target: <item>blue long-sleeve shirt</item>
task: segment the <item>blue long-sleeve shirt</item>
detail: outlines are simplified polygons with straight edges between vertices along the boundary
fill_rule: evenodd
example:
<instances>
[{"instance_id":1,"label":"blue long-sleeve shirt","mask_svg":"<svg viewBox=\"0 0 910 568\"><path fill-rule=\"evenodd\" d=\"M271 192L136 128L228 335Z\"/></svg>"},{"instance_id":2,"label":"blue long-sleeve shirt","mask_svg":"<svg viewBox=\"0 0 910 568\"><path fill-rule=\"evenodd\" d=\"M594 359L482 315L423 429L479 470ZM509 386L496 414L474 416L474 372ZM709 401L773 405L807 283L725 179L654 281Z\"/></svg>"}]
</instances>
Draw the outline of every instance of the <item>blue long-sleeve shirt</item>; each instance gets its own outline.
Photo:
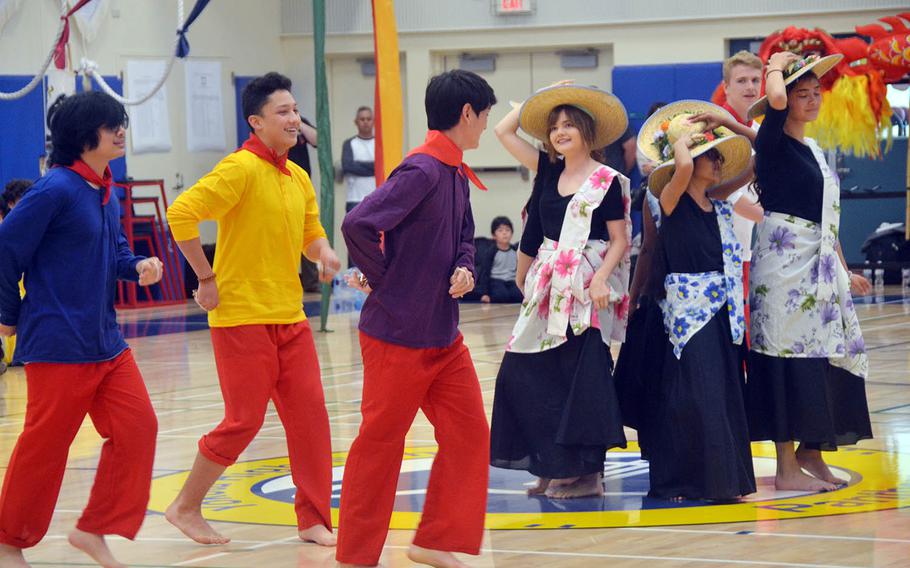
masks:
<instances>
[{"instance_id":1,"label":"blue long-sleeve shirt","mask_svg":"<svg viewBox=\"0 0 910 568\"><path fill-rule=\"evenodd\" d=\"M474 274L474 223L470 204L468 182L456 167L449 166L426 154L413 154L403 160L386 182L369 195L345 217L342 230L351 257L370 282L373 292L368 296L361 313L359 330L380 340L415 348L446 347L458 337L458 302L449 295L450 278L456 267L463 267ZM380 249L380 230L385 233L384 252Z\"/></svg>"},{"instance_id":2,"label":"blue long-sleeve shirt","mask_svg":"<svg viewBox=\"0 0 910 568\"><path fill-rule=\"evenodd\" d=\"M102 205L104 192L88 185L79 174L59 166L37 181L0 225L0 324L17 326L16 359L25 362L81 363L111 360L127 348L116 319L114 307L117 279L138 281L136 266L144 257L133 255L121 230L119 203L115 197ZM26 295L21 301L18 283L24 272Z\"/></svg>"}]
</instances>

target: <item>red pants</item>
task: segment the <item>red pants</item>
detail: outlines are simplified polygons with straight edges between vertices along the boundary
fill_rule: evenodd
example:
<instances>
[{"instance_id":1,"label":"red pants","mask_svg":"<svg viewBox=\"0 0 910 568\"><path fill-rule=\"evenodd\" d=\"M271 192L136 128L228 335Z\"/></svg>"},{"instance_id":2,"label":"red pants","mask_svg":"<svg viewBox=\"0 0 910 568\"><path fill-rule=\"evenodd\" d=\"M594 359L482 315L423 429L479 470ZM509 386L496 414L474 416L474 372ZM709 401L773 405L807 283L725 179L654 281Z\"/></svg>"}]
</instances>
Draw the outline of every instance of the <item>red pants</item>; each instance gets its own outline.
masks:
<instances>
[{"instance_id":1,"label":"red pants","mask_svg":"<svg viewBox=\"0 0 910 568\"><path fill-rule=\"evenodd\" d=\"M364 419L346 461L341 497L338 544L336 558L339 562L368 565L377 565L387 534L403 455L405 438L419 407L434 426L439 449L433 463L420 525L413 541L415 545L431 549L478 554L482 540L488 488L489 430L477 377L469 352L461 336L447 348L414 349L383 342L361 332L360 337L364 366L364 383L361 410Z\"/></svg>"},{"instance_id":2,"label":"red pants","mask_svg":"<svg viewBox=\"0 0 910 568\"><path fill-rule=\"evenodd\" d=\"M216 365L225 405L225 417L217 427L199 440L198 449L207 459L225 466L231 466L251 442L263 424L269 400L273 401L286 433L292 479L296 488L295 507L299 529L305 529L320 523L331 530L330 504L332 488L331 438L318 361L310 325L304 321L293 324L250 325L211 329Z\"/></svg>"},{"instance_id":3,"label":"red pants","mask_svg":"<svg viewBox=\"0 0 910 568\"><path fill-rule=\"evenodd\" d=\"M97 363L64 364L30 363L25 366L28 396L24 428L11 455L0 497L0 542L22 548L34 546L44 537L50 523L64 474L70 446L88 413L99 434L105 439L88 503L76 526L81 530L99 535L114 534L133 539L144 519L149 498L157 430L157 421L146 389L130 350L126 350L113 360Z\"/></svg>"}]
</instances>

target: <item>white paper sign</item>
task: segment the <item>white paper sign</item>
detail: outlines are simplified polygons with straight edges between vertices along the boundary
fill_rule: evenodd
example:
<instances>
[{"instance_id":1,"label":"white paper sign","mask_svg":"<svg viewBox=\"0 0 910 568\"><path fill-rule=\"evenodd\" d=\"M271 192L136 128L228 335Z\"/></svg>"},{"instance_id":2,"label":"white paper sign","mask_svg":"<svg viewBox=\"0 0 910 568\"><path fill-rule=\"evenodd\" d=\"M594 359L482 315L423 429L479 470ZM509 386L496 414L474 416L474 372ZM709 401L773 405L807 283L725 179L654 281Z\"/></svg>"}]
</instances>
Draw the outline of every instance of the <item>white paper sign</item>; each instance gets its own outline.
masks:
<instances>
[{"instance_id":1,"label":"white paper sign","mask_svg":"<svg viewBox=\"0 0 910 568\"><path fill-rule=\"evenodd\" d=\"M126 106L131 121L129 129L134 153L168 152L172 149L167 98L166 84L160 88L150 99L140 105ZM127 60L127 96L132 100L146 95L160 80L166 69L166 60Z\"/></svg>"},{"instance_id":2,"label":"white paper sign","mask_svg":"<svg viewBox=\"0 0 910 568\"><path fill-rule=\"evenodd\" d=\"M226 151L221 75L221 62L215 61L186 60L185 65L187 149L192 152L209 151Z\"/></svg>"}]
</instances>

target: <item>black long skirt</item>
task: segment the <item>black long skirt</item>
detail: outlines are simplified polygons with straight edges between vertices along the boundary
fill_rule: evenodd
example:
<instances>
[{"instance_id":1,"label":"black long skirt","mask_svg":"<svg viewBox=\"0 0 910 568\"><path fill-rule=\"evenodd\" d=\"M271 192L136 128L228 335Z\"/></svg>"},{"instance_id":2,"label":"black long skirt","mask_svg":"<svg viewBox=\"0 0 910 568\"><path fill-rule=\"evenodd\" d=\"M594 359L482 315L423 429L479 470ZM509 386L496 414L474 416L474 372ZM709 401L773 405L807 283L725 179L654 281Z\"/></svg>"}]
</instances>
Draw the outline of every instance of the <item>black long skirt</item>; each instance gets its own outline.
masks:
<instances>
[{"instance_id":1,"label":"black long skirt","mask_svg":"<svg viewBox=\"0 0 910 568\"><path fill-rule=\"evenodd\" d=\"M650 496L660 498L684 497L688 499L729 500L755 492L756 488L744 400L743 349L732 343L728 313L725 306L700 330L687 343L679 360L674 356L671 343L666 343L662 378L655 404L656 419L653 438L650 442Z\"/></svg>"},{"instance_id":2,"label":"black long skirt","mask_svg":"<svg viewBox=\"0 0 910 568\"><path fill-rule=\"evenodd\" d=\"M654 405L661 380L665 349L668 337L663 325L663 317L659 305L649 297L642 297L639 302L639 306L630 319L626 333L626 339L621 348L617 361L614 376L624 424L638 431L638 441L643 459L648 459L650 448L650 442L654 434L655 416Z\"/></svg>"},{"instance_id":3,"label":"black long skirt","mask_svg":"<svg viewBox=\"0 0 910 568\"><path fill-rule=\"evenodd\" d=\"M838 446L854 444L860 440L873 438L872 434L864 380L830 364L827 358L783 358L750 352L746 397L751 437L754 441L770 440L776 442L798 441L813 449L835 451Z\"/></svg>"},{"instance_id":4,"label":"black long skirt","mask_svg":"<svg viewBox=\"0 0 910 568\"><path fill-rule=\"evenodd\" d=\"M606 450L613 447L625 447L626 443L612 375L613 362L608 346L602 341L599 329L590 328L578 337L568 331L568 341L559 347L538 353L505 353L496 381L491 428L491 466L528 471L536 476L554 479L569 478L603 471Z\"/></svg>"}]
</instances>

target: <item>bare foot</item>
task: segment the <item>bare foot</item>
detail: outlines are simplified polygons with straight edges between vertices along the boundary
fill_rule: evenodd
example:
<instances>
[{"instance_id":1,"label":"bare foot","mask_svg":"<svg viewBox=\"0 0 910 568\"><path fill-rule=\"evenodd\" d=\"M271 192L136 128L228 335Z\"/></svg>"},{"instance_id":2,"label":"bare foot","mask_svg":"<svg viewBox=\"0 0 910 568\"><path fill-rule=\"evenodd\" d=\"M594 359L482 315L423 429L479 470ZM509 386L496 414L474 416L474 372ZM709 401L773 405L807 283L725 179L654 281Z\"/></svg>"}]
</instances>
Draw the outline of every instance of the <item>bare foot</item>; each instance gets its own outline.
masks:
<instances>
[{"instance_id":1,"label":"bare foot","mask_svg":"<svg viewBox=\"0 0 910 568\"><path fill-rule=\"evenodd\" d=\"M549 485L551 480L548 478L539 477L537 481L536 485L528 489L527 492L528 495L541 495L545 493Z\"/></svg>"},{"instance_id":2,"label":"bare foot","mask_svg":"<svg viewBox=\"0 0 910 568\"><path fill-rule=\"evenodd\" d=\"M166 520L176 527L188 537L198 543L208 545L212 544L216 545L227 544L231 539L218 533L202 516L198 509L186 510L181 510L177 503L173 502L168 508L165 513Z\"/></svg>"},{"instance_id":3,"label":"bare foot","mask_svg":"<svg viewBox=\"0 0 910 568\"><path fill-rule=\"evenodd\" d=\"M669 498L669 501L674 502L678 502L676 503L682 502L686 500L686 496L677 496Z\"/></svg>"},{"instance_id":4,"label":"bare foot","mask_svg":"<svg viewBox=\"0 0 910 568\"><path fill-rule=\"evenodd\" d=\"M551 486L546 492L547 497L558 499L562 499L588 497L601 497L604 493L603 485L599 473L579 477L574 483L567 485L563 485Z\"/></svg>"},{"instance_id":5,"label":"bare foot","mask_svg":"<svg viewBox=\"0 0 910 568\"><path fill-rule=\"evenodd\" d=\"M549 486L552 487L568 486L573 484L577 482L582 477L571 477L569 478L557 478L549 480Z\"/></svg>"},{"instance_id":6,"label":"bare foot","mask_svg":"<svg viewBox=\"0 0 910 568\"><path fill-rule=\"evenodd\" d=\"M468 568L468 566L460 561L450 552L434 550L420 547L413 544L409 548L407 555L410 560L418 564L422 564L431 566L435 568Z\"/></svg>"},{"instance_id":7,"label":"bare foot","mask_svg":"<svg viewBox=\"0 0 910 568\"><path fill-rule=\"evenodd\" d=\"M835 491L837 488L834 484L811 476L800 471L795 473L786 475L779 473L775 478L775 488L778 490L789 490L819 492Z\"/></svg>"},{"instance_id":8,"label":"bare foot","mask_svg":"<svg viewBox=\"0 0 910 568\"><path fill-rule=\"evenodd\" d=\"M0 544L0 565L4 568L29 568L30 565L26 562L21 548L16 547L4 544Z\"/></svg>"},{"instance_id":9,"label":"bare foot","mask_svg":"<svg viewBox=\"0 0 910 568\"><path fill-rule=\"evenodd\" d=\"M90 533L77 529L73 529L68 536L68 540L71 545L87 554L101 566L105 568L126 568L126 565L119 562L114 558L105 541L104 536Z\"/></svg>"},{"instance_id":10,"label":"bare foot","mask_svg":"<svg viewBox=\"0 0 910 568\"><path fill-rule=\"evenodd\" d=\"M849 482L834 475L825 462L819 450L806 450L801 447L794 453L801 468L806 470L813 476L821 480L832 484L838 487L846 486Z\"/></svg>"},{"instance_id":11,"label":"bare foot","mask_svg":"<svg viewBox=\"0 0 910 568\"><path fill-rule=\"evenodd\" d=\"M337 541L336 535L323 525L317 524L302 530L298 530L298 534L300 539L305 542L312 542L322 546L332 547L336 545Z\"/></svg>"}]
</instances>

